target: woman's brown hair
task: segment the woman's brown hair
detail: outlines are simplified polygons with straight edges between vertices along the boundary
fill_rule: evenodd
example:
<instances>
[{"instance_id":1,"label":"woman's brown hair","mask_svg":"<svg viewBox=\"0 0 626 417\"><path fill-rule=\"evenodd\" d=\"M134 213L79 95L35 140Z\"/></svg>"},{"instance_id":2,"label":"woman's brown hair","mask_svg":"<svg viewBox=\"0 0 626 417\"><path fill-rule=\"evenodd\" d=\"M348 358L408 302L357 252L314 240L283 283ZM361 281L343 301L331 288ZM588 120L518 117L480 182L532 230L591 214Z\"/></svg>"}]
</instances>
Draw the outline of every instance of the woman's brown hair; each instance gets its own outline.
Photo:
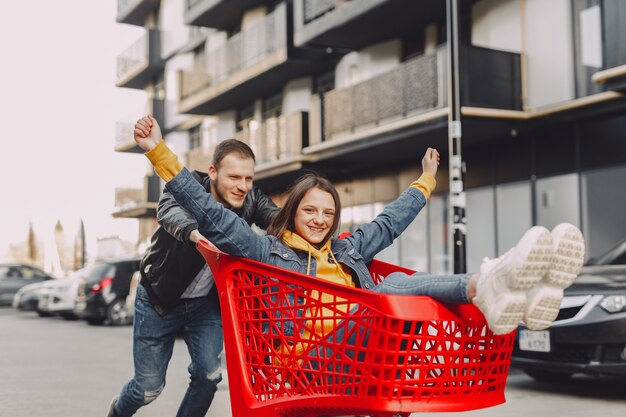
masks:
<instances>
[{"instance_id":1,"label":"woman's brown hair","mask_svg":"<svg viewBox=\"0 0 626 417\"><path fill-rule=\"evenodd\" d=\"M286 230L295 232L294 219L298 206L306 193L311 189L316 188L331 194L335 204L335 214L332 227L324 239L320 246L324 244L330 237L332 237L339 227L341 211L341 204L338 193L330 181L314 173L310 173L302 176L294 182L289 191L287 200L267 229L267 234L280 238Z\"/></svg>"}]
</instances>

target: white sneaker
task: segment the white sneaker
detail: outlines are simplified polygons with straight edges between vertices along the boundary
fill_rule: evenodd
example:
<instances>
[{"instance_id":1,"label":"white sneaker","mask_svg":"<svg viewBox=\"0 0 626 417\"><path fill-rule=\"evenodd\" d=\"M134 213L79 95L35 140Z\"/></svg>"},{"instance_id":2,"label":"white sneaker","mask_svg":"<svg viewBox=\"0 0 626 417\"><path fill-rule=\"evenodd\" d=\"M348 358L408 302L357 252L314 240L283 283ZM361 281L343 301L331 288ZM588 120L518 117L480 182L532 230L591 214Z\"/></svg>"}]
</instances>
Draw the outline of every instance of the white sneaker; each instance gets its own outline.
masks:
<instances>
[{"instance_id":1,"label":"white sneaker","mask_svg":"<svg viewBox=\"0 0 626 417\"><path fill-rule=\"evenodd\" d=\"M582 234L576 226L568 223L563 223L556 226L551 233L554 256L552 265L543 278L537 285L527 291L527 306L524 318L525 325L532 330L542 330L548 328L557 317L563 297L563 290L571 285L579 273L584 261L585 246Z\"/></svg>"},{"instance_id":2,"label":"white sneaker","mask_svg":"<svg viewBox=\"0 0 626 417\"><path fill-rule=\"evenodd\" d=\"M473 301L481 311L485 317L489 327L494 334L506 334L516 329L524 316L526 309L526 290L532 287L542 279L552 264L553 254L551 233L543 227L535 226L527 231L516 246L498 258L491 260L485 260L481 266L476 291L476 296Z\"/></svg>"}]
</instances>

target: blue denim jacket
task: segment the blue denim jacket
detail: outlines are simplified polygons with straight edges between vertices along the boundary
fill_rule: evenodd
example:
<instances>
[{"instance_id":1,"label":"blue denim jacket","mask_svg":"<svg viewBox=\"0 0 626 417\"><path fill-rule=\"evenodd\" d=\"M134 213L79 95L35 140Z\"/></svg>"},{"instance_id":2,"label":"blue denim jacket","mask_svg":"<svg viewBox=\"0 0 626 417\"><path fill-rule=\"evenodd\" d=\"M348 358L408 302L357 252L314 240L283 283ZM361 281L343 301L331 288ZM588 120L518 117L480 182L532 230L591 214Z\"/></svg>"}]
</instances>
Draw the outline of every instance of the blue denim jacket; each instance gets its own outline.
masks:
<instances>
[{"instance_id":1,"label":"blue denim jacket","mask_svg":"<svg viewBox=\"0 0 626 417\"><path fill-rule=\"evenodd\" d=\"M262 236L253 231L245 221L230 210L226 209L220 204L194 179L186 167L177 176L167 183L166 187L180 205L192 214L197 220L199 232L224 252L234 256L247 258L306 274L308 257L298 253L274 236ZM370 290L375 285L369 273L367 266L379 252L388 247L410 224L426 203L426 198L418 188L410 187L390 204L371 222L363 225L345 239L332 238L331 248L338 262L350 270L357 286ZM310 275L316 276L316 261L312 257Z\"/></svg>"},{"instance_id":2,"label":"blue denim jacket","mask_svg":"<svg viewBox=\"0 0 626 417\"><path fill-rule=\"evenodd\" d=\"M247 258L303 273L307 271L307 257L302 258L291 248L274 236L260 236L241 218L215 201L211 195L195 180L187 169L183 169L179 174L166 185L179 204L191 213L198 221L199 231L221 250L234 256ZM375 285L368 271L367 266L379 252L391 245L394 239L398 237L414 219L427 202L421 190L410 187L390 204L372 222L362 225L352 234L344 239L332 238L331 248L338 262L351 270L358 287L369 289ZM311 275L315 276L315 259L311 259Z\"/></svg>"}]
</instances>

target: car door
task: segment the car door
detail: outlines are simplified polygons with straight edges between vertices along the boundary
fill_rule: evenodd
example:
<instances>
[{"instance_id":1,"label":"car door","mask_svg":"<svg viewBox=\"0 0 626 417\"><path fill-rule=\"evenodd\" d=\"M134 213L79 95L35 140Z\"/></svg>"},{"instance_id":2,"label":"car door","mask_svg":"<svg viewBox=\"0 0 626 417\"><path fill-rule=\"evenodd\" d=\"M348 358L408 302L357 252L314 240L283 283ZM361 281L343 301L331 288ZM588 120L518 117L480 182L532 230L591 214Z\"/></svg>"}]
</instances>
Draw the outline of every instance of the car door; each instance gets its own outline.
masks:
<instances>
[{"instance_id":1,"label":"car door","mask_svg":"<svg viewBox=\"0 0 626 417\"><path fill-rule=\"evenodd\" d=\"M10 304L16 292L23 286L30 282L24 280L20 266L14 265L16 266L8 266L0 278L0 303L5 304Z\"/></svg>"}]
</instances>

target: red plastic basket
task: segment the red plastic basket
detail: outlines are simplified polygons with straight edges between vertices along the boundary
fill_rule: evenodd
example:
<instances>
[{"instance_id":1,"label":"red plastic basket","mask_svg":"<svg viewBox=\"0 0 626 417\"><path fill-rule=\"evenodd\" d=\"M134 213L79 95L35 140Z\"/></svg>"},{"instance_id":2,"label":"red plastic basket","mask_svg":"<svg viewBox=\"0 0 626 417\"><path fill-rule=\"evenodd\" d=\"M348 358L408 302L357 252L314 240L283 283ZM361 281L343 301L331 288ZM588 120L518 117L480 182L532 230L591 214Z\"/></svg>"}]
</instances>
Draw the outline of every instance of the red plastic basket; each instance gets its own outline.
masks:
<instances>
[{"instance_id":1,"label":"red plastic basket","mask_svg":"<svg viewBox=\"0 0 626 417\"><path fill-rule=\"evenodd\" d=\"M232 411L234 417L367 415L372 416L408 415L413 412L438 411L461 411L493 406L504 402L504 391L515 333L497 337L489 331L481 313L472 305L443 305L428 297L388 295L342 286L273 266L216 252L200 241L198 248L214 273L221 305ZM369 268L374 280L379 281L393 271L411 271L375 260ZM283 332L288 325L294 332ZM315 311L325 311L323 317Z\"/></svg>"}]
</instances>

